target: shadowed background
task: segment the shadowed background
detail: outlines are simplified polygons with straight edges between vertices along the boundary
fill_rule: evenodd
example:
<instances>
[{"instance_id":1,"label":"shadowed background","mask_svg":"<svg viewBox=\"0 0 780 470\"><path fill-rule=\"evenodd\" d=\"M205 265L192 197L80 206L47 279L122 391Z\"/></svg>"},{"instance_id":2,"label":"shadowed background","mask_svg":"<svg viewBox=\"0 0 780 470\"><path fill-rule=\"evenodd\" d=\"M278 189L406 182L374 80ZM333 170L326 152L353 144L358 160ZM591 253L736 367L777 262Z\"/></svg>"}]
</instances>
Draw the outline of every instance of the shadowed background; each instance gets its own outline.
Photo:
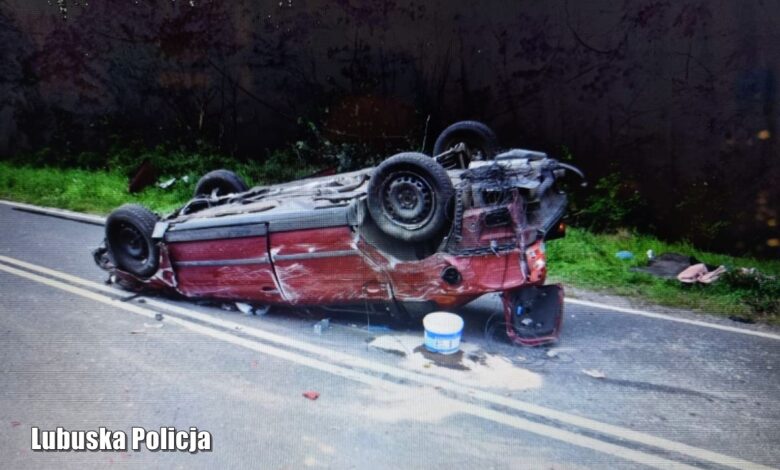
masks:
<instances>
[{"instance_id":1,"label":"shadowed background","mask_svg":"<svg viewBox=\"0 0 780 470\"><path fill-rule=\"evenodd\" d=\"M431 148L437 132L458 119L479 119L494 127L505 144L541 149L585 168L592 185L575 198L574 212L587 224L587 211L618 211L620 224L651 231L672 239L686 238L707 249L780 257L778 215L780 205L776 77L780 55L780 1L598 1L290 0L266 2L151 1L50 2L43 0L7 0L0 4L0 152L4 157L46 150L52 159L84 153L99 161L112 146L173 144L190 148L204 145L244 159L267 159L268 150L295 142L312 129L327 141L365 144L369 151L355 154L353 166L369 161L368 154L388 155L400 148Z\"/></svg>"}]
</instances>

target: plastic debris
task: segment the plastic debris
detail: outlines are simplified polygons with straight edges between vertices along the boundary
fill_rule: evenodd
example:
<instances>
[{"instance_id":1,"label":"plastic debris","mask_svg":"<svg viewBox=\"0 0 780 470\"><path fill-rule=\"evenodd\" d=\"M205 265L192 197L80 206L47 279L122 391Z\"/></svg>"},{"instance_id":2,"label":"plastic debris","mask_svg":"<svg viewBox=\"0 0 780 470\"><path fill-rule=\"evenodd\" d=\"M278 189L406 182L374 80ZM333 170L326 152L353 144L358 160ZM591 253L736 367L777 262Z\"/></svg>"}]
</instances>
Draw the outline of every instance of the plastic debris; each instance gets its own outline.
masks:
<instances>
[{"instance_id":1,"label":"plastic debris","mask_svg":"<svg viewBox=\"0 0 780 470\"><path fill-rule=\"evenodd\" d=\"M172 186L176 182L177 178L172 178L158 184L157 186L162 189L167 189Z\"/></svg>"},{"instance_id":2,"label":"plastic debris","mask_svg":"<svg viewBox=\"0 0 780 470\"><path fill-rule=\"evenodd\" d=\"M618 258L622 260L630 260L634 258L634 254L632 252L623 250L624 251L619 251L614 255Z\"/></svg>"},{"instance_id":3,"label":"plastic debris","mask_svg":"<svg viewBox=\"0 0 780 470\"><path fill-rule=\"evenodd\" d=\"M320 395L319 392L315 391L306 391L304 392L303 392L302 396L310 400L314 401L318 399Z\"/></svg>"},{"instance_id":4,"label":"plastic debris","mask_svg":"<svg viewBox=\"0 0 780 470\"><path fill-rule=\"evenodd\" d=\"M599 370L595 369L581 369L584 374L597 379L602 379L606 378L606 374L603 372Z\"/></svg>"},{"instance_id":5,"label":"plastic debris","mask_svg":"<svg viewBox=\"0 0 780 470\"><path fill-rule=\"evenodd\" d=\"M389 327L385 325L371 325L367 326L367 331L370 332L392 332L393 330Z\"/></svg>"},{"instance_id":6,"label":"plastic debris","mask_svg":"<svg viewBox=\"0 0 780 470\"><path fill-rule=\"evenodd\" d=\"M235 305L238 310L247 315L251 315L254 314L254 308L249 304L240 302L236 302Z\"/></svg>"},{"instance_id":7,"label":"plastic debris","mask_svg":"<svg viewBox=\"0 0 780 470\"><path fill-rule=\"evenodd\" d=\"M325 318L316 323L313 327L314 333L320 335L329 328L329 323L330 319L329 318Z\"/></svg>"},{"instance_id":8,"label":"plastic debris","mask_svg":"<svg viewBox=\"0 0 780 470\"><path fill-rule=\"evenodd\" d=\"M547 351L546 356L549 358L554 358L558 357L558 351L554 349L549 349L551 350Z\"/></svg>"}]
</instances>

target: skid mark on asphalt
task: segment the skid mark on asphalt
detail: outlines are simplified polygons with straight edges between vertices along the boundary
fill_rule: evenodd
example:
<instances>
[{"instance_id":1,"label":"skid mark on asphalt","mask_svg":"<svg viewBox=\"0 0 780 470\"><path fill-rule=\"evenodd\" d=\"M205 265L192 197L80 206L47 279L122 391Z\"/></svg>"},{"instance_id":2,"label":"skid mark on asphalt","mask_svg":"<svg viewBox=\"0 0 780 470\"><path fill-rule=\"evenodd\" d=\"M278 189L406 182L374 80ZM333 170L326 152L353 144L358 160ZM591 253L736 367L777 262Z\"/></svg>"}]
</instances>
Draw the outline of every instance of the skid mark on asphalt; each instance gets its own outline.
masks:
<instances>
[{"instance_id":1,"label":"skid mark on asphalt","mask_svg":"<svg viewBox=\"0 0 780 470\"><path fill-rule=\"evenodd\" d=\"M177 317L168 317L168 321L195 332L239 346L373 386L404 389L402 385L351 369L358 367L424 385L429 385L458 394L466 393L471 398L549 419L635 443L685 455L701 461L706 461L729 467L751 469L764 469L771 468L753 462L605 423L505 397L481 390L469 389L451 382L384 365L254 328L243 326L148 298L147 303L151 306L230 330L239 329L244 334L316 354L348 366L344 367L297 354ZM658 468L696 468L672 460L609 443L568 431L469 403L442 396L439 400L450 400L453 407L466 406L464 413L565 442ZM1 264L0 270L121 309L151 318L158 312L64 283ZM109 293L115 297L119 292L104 285L1 255L0 260Z\"/></svg>"}]
</instances>

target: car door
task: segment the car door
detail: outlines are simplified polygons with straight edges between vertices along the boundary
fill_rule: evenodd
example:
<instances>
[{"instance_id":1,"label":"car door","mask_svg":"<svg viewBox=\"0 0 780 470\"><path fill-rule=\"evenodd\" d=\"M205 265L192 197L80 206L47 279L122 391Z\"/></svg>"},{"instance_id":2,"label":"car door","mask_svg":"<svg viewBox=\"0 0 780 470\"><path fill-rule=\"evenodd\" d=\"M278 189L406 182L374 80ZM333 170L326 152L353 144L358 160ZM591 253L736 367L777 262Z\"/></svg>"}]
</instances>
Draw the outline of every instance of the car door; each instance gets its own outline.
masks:
<instances>
[{"instance_id":1,"label":"car door","mask_svg":"<svg viewBox=\"0 0 780 470\"><path fill-rule=\"evenodd\" d=\"M297 225L275 224L271 220L269 238L271 258L282 293L286 301L293 304L321 305L349 304L367 300L389 300L392 295L386 275L368 259L364 257L355 245L355 235L350 226L312 227Z\"/></svg>"},{"instance_id":2,"label":"car door","mask_svg":"<svg viewBox=\"0 0 780 470\"><path fill-rule=\"evenodd\" d=\"M267 224L263 222L244 223L230 226L230 220L211 219L199 223L189 223L174 227L167 231L165 236L177 281L177 289L186 296L231 299L240 299L272 304L284 302L274 275L268 249L268 235Z\"/></svg>"}]
</instances>

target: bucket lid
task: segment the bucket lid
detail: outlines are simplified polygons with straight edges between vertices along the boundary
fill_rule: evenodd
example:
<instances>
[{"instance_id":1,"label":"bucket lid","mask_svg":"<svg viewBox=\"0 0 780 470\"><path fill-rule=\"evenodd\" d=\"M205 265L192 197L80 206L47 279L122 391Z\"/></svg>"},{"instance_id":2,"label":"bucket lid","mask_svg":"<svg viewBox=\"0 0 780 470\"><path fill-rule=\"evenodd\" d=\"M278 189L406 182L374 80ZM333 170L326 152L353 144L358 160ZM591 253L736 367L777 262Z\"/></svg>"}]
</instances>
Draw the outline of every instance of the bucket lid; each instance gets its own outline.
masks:
<instances>
[{"instance_id":1,"label":"bucket lid","mask_svg":"<svg viewBox=\"0 0 780 470\"><path fill-rule=\"evenodd\" d=\"M423 322L424 328L428 331L439 334L453 334L462 330L464 325L463 319L459 316L455 314L447 312L434 312L427 315L423 318Z\"/></svg>"}]
</instances>

